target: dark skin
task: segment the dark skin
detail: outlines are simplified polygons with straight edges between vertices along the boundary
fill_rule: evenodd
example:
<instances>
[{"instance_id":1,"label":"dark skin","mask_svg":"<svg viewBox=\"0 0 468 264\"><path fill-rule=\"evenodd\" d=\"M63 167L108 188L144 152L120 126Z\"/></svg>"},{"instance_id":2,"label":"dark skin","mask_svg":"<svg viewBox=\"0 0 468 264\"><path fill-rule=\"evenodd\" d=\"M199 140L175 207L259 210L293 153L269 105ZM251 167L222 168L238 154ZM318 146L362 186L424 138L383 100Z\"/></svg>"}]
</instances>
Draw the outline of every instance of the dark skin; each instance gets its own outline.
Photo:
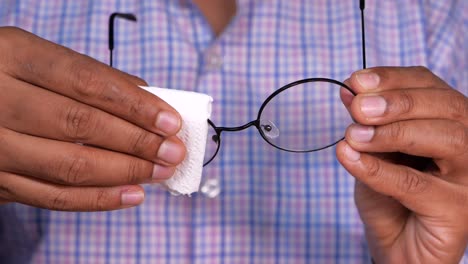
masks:
<instances>
[{"instance_id":1,"label":"dark skin","mask_svg":"<svg viewBox=\"0 0 468 264\"><path fill-rule=\"evenodd\" d=\"M145 81L107 66L88 57L40 38L17 28L3 27L0 31L0 46L2 53L0 64L0 112L0 179L0 203L17 202L48 209L78 211L114 210L134 206L143 202L144 192L139 184L164 181L174 174L175 168L185 157L185 145L174 135L179 131L181 124L180 116L174 109L158 98L139 88L138 85L146 85ZM221 33L235 12L235 2L225 5L213 3L199 6L213 24L216 34Z\"/></svg>"},{"instance_id":2,"label":"dark skin","mask_svg":"<svg viewBox=\"0 0 468 264\"><path fill-rule=\"evenodd\" d=\"M215 0L193 0L194 4L198 7L201 13L203 14L210 25L215 36L219 36L224 30L234 16L236 12L236 0L225 0L221 1Z\"/></svg>"},{"instance_id":3,"label":"dark skin","mask_svg":"<svg viewBox=\"0 0 468 264\"><path fill-rule=\"evenodd\" d=\"M337 147L337 156L342 165L356 178L355 201L366 231L366 236L373 257L377 263L459 263L468 242L468 136L468 99L424 67L378 67L357 72L346 81L358 95L353 97L348 94L343 95L343 101L358 124L351 125L346 132L346 140L339 143Z\"/></svg>"},{"instance_id":4,"label":"dark skin","mask_svg":"<svg viewBox=\"0 0 468 264\"><path fill-rule=\"evenodd\" d=\"M175 135L180 128L181 123L179 114L162 100L140 89L137 85L147 85L144 81L109 67L93 59L47 41L20 29L6 27L0 29L0 49L2 53L0 64L0 136L0 202L17 202L39 207L59 210L88 211L121 209L140 204L145 196L143 190L138 184L149 182L160 182L170 177L185 155L185 147Z\"/></svg>"},{"instance_id":5,"label":"dark skin","mask_svg":"<svg viewBox=\"0 0 468 264\"><path fill-rule=\"evenodd\" d=\"M0 201L21 203L58 210L87 211L121 209L140 204L144 199L143 189L137 184L147 182L159 182L171 176L175 166L184 159L185 149L181 141L174 136L180 128L180 118L176 111L156 97L138 88L144 81L109 67L90 58L15 28L0 28L0 113ZM468 99L423 67L378 67L354 73L346 82L358 95L342 94L343 101L358 124L351 125L346 132L346 139L337 145L337 158L356 180L355 201L364 224L371 253L376 263L457 263L462 256L468 240ZM236 11L235 1L194 0L217 35L221 34Z\"/></svg>"}]
</instances>

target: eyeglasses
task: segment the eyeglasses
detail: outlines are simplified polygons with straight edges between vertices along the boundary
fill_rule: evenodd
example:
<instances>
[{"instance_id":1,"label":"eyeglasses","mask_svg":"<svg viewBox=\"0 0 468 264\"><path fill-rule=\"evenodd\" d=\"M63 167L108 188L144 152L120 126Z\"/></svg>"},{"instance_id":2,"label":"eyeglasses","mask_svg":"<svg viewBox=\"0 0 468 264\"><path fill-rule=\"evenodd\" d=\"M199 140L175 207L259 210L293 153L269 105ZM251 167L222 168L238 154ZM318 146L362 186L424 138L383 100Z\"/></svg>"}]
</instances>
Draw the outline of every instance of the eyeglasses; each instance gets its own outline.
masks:
<instances>
[{"instance_id":1,"label":"eyeglasses","mask_svg":"<svg viewBox=\"0 0 468 264\"><path fill-rule=\"evenodd\" d=\"M203 166L207 165L216 157L220 150L222 132L234 132L243 130L253 126L257 128L262 138L269 144L277 149L290 152L303 153L318 151L333 146L343 139L345 130L353 121L346 108L340 99L347 91L355 97L355 92L345 84L337 80L326 78L307 78L290 83L280 88L267 97L259 109L256 119L240 126L232 127L218 127L212 121L208 120L209 128L208 137ZM114 45L114 19L121 18L132 21L136 21L136 16L129 13L113 13L109 19L109 38L110 66L112 66L112 56ZM366 67L364 17L365 1L360 0L362 48L362 57L363 69Z\"/></svg>"}]
</instances>

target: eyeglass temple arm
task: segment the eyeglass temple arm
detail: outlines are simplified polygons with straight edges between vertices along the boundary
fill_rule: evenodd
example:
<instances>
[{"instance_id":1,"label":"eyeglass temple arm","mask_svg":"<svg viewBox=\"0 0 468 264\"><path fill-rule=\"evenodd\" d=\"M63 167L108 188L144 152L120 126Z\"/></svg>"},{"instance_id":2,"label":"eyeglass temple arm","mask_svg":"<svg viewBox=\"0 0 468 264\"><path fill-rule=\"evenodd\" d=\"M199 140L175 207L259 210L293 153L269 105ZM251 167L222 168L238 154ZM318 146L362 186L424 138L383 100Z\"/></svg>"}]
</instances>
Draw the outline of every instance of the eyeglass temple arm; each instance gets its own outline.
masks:
<instances>
[{"instance_id":1,"label":"eyeglass temple arm","mask_svg":"<svg viewBox=\"0 0 468 264\"><path fill-rule=\"evenodd\" d=\"M109 64L112 68L113 64L113 59L114 39L114 22L115 18L121 18L132 21L136 22L137 20L136 16L134 14L128 13L121 13L115 12L114 14L113 12L109 18L109 23L108 30L109 28L108 35L108 45L110 53L110 59Z\"/></svg>"},{"instance_id":2,"label":"eyeglass temple arm","mask_svg":"<svg viewBox=\"0 0 468 264\"><path fill-rule=\"evenodd\" d=\"M365 0L360 0L361 19L361 27L362 45L362 55L363 69L366 69L366 58L365 39L365 33L364 18Z\"/></svg>"}]
</instances>

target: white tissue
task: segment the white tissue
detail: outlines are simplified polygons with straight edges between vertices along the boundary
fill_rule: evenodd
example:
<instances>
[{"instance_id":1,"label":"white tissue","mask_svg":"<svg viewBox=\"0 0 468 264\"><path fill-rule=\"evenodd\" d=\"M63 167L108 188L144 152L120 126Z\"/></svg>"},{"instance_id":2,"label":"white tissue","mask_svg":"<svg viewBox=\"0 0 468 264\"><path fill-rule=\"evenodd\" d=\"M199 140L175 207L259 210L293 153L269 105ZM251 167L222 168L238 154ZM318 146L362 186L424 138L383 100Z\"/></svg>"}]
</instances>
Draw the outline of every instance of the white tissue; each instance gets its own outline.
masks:
<instances>
[{"instance_id":1,"label":"white tissue","mask_svg":"<svg viewBox=\"0 0 468 264\"><path fill-rule=\"evenodd\" d=\"M140 87L159 97L173 107L182 116L182 127L177 135L185 144L187 151L184 161L176 167L175 175L166 181L162 184L172 193L178 195L188 195L199 190L202 174L204 156L205 152L208 129L208 120L211 114L211 104L213 100L209 95L194 92L154 87Z\"/></svg>"}]
</instances>

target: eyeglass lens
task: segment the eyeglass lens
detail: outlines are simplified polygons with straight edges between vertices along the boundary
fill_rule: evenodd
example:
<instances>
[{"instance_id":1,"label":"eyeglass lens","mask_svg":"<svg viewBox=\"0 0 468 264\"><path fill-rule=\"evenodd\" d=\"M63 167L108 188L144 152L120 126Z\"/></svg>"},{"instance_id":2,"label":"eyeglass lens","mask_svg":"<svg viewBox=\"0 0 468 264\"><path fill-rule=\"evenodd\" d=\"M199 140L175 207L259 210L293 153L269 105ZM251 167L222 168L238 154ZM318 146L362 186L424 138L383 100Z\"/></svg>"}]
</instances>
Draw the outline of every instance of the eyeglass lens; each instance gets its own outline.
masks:
<instances>
[{"instance_id":1,"label":"eyeglass lens","mask_svg":"<svg viewBox=\"0 0 468 264\"><path fill-rule=\"evenodd\" d=\"M334 144L343 137L346 127L351 124L352 120L346 108L341 101L340 96L341 85L330 82L322 81L310 81L295 85L279 93L266 103L259 116L261 134L266 141L274 146L286 151L299 152L307 152L322 149Z\"/></svg>"},{"instance_id":2,"label":"eyeglass lens","mask_svg":"<svg viewBox=\"0 0 468 264\"><path fill-rule=\"evenodd\" d=\"M347 93L351 95L348 88L336 81L328 81L321 79L311 79L308 81L298 82L294 85L284 87L288 88L281 88L279 92L269 97L262 106L259 113L257 127L261 135L267 142L275 147L286 151L297 152L307 152L319 150L333 145L342 139L346 129L353 121L342 101L339 96ZM217 133L214 128L210 125L204 162L205 164L212 159L220 147L221 141L220 133Z\"/></svg>"}]
</instances>

